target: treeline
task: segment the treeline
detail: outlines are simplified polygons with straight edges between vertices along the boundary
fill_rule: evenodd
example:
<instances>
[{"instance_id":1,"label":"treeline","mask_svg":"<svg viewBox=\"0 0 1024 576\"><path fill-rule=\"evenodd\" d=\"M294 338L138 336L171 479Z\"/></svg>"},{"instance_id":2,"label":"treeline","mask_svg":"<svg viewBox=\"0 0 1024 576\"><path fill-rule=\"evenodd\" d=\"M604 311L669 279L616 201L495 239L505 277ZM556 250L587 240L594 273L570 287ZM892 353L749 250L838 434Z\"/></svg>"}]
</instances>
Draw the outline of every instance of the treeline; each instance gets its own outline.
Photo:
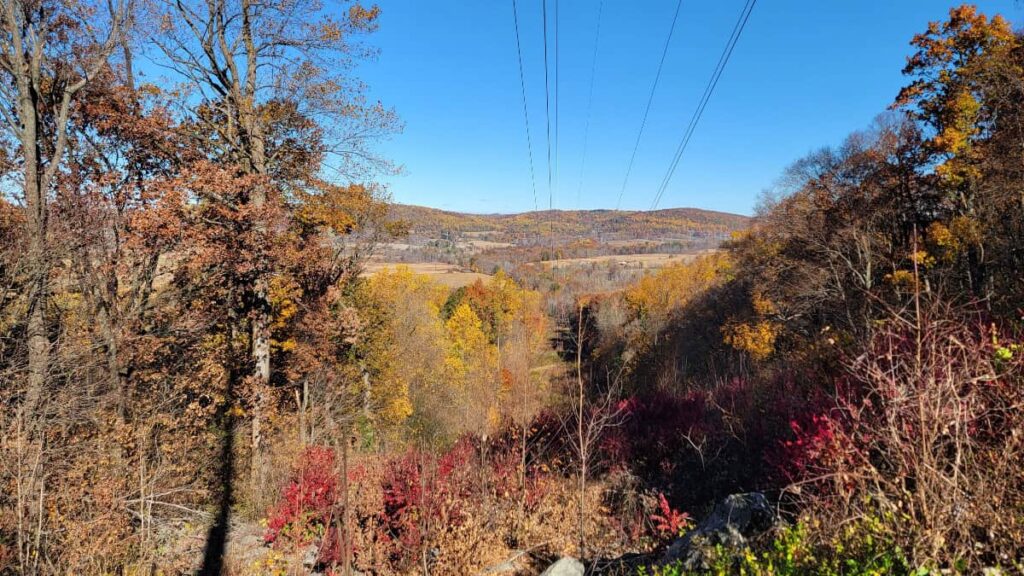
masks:
<instances>
[{"instance_id":1,"label":"treeline","mask_svg":"<svg viewBox=\"0 0 1024 576\"><path fill-rule=\"evenodd\" d=\"M730 492L763 489L788 511L791 526L746 554L722 553L711 568L753 574L979 573L984 569L1020 570L1024 562L1024 477L1018 465L1024 455L1024 419L1021 328L1024 221L1024 41L1002 17L989 18L964 5L913 38L914 51L904 70L910 82L872 127L795 162L764 200L750 230L734 238L722 253L644 279L623 292L593 300L588 309L591 363L625 370L633 417L613 444L640 477L664 488L683 509L694 510ZM683 565L661 569L660 575L687 572ZM659 439L653 451L635 438Z\"/></svg>"},{"instance_id":2,"label":"treeline","mask_svg":"<svg viewBox=\"0 0 1024 576\"><path fill-rule=\"evenodd\" d=\"M665 209L649 212L606 210L547 210L510 214L471 214L445 211L418 206L394 205L391 217L408 224L413 237L452 240L469 236L487 241L531 245L555 241L559 243L577 241L583 238L598 240L657 240L668 238L690 237L696 241L713 242L746 225L747 218L739 215L691 208Z\"/></svg>"}]
</instances>

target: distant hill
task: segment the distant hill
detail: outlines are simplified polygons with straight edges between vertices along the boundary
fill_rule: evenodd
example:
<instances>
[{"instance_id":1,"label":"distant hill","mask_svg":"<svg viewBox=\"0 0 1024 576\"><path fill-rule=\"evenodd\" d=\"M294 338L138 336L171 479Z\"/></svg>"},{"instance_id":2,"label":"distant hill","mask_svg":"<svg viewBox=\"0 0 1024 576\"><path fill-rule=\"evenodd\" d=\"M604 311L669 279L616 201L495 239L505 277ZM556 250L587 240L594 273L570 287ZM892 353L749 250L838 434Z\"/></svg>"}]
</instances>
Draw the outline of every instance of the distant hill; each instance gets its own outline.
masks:
<instances>
[{"instance_id":1,"label":"distant hill","mask_svg":"<svg viewBox=\"0 0 1024 576\"><path fill-rule=\"evenodd\" d=\"M673 208L647 212L640 211L590 210L553 210L511 214L473 214L447 211L419 206L396 204L391 207L391 218L409 223L411 236L420 238L467 237L488 241L527 244L543 239L555 238L564 240L590 238L600 241L664 240L679 240L700 238L712 241L727 238L731 232L746 228L750 218L741 215L693 208Z\"/></svg>"}]
</instances>

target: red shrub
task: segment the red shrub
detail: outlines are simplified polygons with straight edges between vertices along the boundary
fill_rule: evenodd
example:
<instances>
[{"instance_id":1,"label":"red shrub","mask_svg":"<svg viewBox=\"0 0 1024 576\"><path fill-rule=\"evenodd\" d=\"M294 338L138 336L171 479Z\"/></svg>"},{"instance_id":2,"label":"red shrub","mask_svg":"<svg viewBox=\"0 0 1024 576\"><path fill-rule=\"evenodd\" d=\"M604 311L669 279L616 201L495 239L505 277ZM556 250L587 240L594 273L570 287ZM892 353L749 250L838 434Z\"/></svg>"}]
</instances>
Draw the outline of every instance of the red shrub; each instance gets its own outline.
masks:
<instances>
[{"instance_id":1,"label":"red shrub","mask_svg":"<svg viewBox=\"0 0 1024 576\"><path fill-rule=\"evenodd\" d=\"M643 478L654 481L661 477L671 475L687 442L686 438L702 438L706 433L706 397L702 391L696 390L680 396L660 392L645 398L631 397L621 401L619 407L626 418L623 425L609 430L602 439L601 453L606 459L608 468L628 467Z\"/></svg>"},{"instance_id":2,"label":"red shrub","mask_svg":"<svg viewBox=\"0 0 1024 576\"><path fill-rule=\"evenodd\" d=\"M1024 428L1024 358L1019 336L1002 332L975 309L956 309L936 299L922 299L920 308L880 323L861 354L847 362L845 377L838 380L832 409L794 420L791 437L779 447L780 463L794 480L803 480L799 497L804 505L826 518L874 517L881 520L915 565L962 566L972 573L1017 554L1024 542L1017 518L1005 511L1019 508L1024 500L1024 483L1020 474Z\"/></svg>"},{"instance_id":3,"label":"red shrub","mask_svg":"<svg viewBox=\"0 0 1024 576\"><path fill-rule=\"evenodd\" d=\"M398 540L407 557L416 558L416 554L408 553L421 549L430 531L440 527L455 526L464 521L463 503L471 494L473 477L470 472L478 468L472 464L477 449L470 439L462 439L439 458L421 451L410 450L401 458L391 462L383 479L384 521L387 536Z\"/></svg>"},{"instance_id":4,"label":"red shrub","mask_svg":"<svg viewBox=\"0 0 1024 576\"><path fill-rule=\"evenodd\" d=\"M332 524L334 517L338 492L338 480L335 470L335 452L325 447L313 446L303 451L288 483L282 491L281 501L268 513L268 526L264 537L266 542L278 546L297 547L312 544L318 545L318 564L327 566L339 562L342 558L341 542L336 529Z\"/></svg>"},{"instance_id":5,"label":"red shrub","mask_svg":"<svg viewBox=\"0 0 1024 576\"><path fill-rule=\"evenodd\" d=\"M734 378L707 388L691 389L681 393L660 391L644 396L625 398L620 405L627 418L623 425L609 431L602 440L602 453L609 469L626 469L642 480L645 488L665 493L672 504L687 507L699 506L733 492L768 489L791 482L791 473L802 470L810 461L791 466L790 460L806 460L811 456L800 454L806 443L824 441L803 437L814 424L813 416L825 413L837 403L827 395L830 379L821 375L784 372L768 378ZM787 474L776 473L777 466L788 470Z\"/></svg>"},{"instance_id":6,"label":"red shrub","mask_svg":"<svg viewBox=\"0 0 1024 576\"><path fill-rule=\"evenodd\" d=\"M539 449L537 433L544 428L535 424L524 430L517 426L509 425L490 446L488 453L488 462L490 466L490 492L496 499L507 499L512 498L523 503L526 510L533 510L547 492L547 483L543 482L546 472L551 469L544 460L537 458L535 452ZM523 469L523 435L527 434L526 447L525 472Z\"/></svg>"},{"instance_id":7,"label":"red shrub","mask_svg":"<svg viewBox=\"0 0 1024 576\"><path fill-rule=\"evenodd\" d=\"M848 462L857 448L836 416L828 414L812 414L789 421L793 438L782 441L778 450L769 457L778 472L789 482L796 482L832 472L844 462Z\"/></svg>"},{"instance_id":8,"label":"red shrub","mask_svg":"<svg viewBox=\"0 0 1024 576\"><path fill-rule=\"evenodd\" d=\"M669 504L664 494L658 493L658 505L659 509L657 513L651 515L650 519L658 537L663 540L670 540L680 535L691 524L691 517L686 513L673 509Z\"/></svg>"},{"instance_id":9,"label":"red shrub","mask_svg":"<svg viewBox=\"0 0 1024 576\"><path fill-rule=\"evenodd\" d=\"M303 452L290 480L283 490L281 500L268 515L268 528L264 538L269 543L277 543L281 537L298 544L307 544L322 536L329 521L335 501L337 489L337 479L334 468L335 456L332 450L322 447L313 446L308 448Z\"/></svg>"}]
</instances>

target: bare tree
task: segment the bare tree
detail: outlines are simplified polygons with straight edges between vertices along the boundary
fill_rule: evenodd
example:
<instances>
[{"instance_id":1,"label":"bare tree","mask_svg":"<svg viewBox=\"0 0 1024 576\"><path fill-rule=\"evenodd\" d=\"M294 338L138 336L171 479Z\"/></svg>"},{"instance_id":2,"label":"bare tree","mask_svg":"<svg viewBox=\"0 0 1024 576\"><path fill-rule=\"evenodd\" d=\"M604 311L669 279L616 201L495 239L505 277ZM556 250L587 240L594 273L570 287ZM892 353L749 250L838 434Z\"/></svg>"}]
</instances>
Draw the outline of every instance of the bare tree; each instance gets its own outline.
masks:
<instances>
[{"instance_id":1,"label":"bare tree","mask_svg":"<svg viewBox=\"0 0 1024 576\"><path fill-rule=\"evenodd\" d=\"M570 438L571 448L576 458L578 503L577 547L579 558L585 558L587 553L586 518L587 512L587 497L586 493L588 478L597 458L600 440L609 429L619 426L623 420L623 412L618 403L621 390L621 373L608 376L603 390L587 390L587 382L583 374L583 352L585 340L584 304L578 306L575 337L574 388L569 395L569 412L562 420L563 429Z\"/></svg>"},{"instance_id":2,"label":"bare tree","mask_svg":"<svg viewBox=\"0 0 1024 576\"><path fill-rule=\"evenodd\" d=\"M48 250L48 199L67 146L67 130L72 102L85 86L99 73L122 38L132 4L130 0L99 2L33 0L1 0L0 6L0 116L9 135L21 150L21 190L28 213L28 256L31 280L28 290L28 383L25 406L30 413L34 410L44 390L49 362L50 344L47 331L45 310L49 292L48 279L51 266Z\"/></svg>"}]
</instances>

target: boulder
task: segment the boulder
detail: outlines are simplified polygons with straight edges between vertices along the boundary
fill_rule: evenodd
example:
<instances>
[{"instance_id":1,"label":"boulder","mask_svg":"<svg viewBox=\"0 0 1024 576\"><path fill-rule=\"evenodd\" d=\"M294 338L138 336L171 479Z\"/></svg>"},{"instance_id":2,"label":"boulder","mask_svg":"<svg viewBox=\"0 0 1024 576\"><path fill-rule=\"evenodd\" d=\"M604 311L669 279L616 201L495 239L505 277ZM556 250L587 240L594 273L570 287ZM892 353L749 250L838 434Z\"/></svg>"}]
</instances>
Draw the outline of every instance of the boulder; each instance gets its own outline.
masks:
<instances>
[{"instance_id":1,"label":"boulder","mask_svg":"<svg viewBox=\"0 0 1024 576\"><path fill-rule=\"evenodd\" d=\"M769 530L775 525L777 518L774 510L763 493L751 493L730 495L716 505L712 513L695 527L673 543L669 548L661 561L666 564L681 561L687 570L701 570L708 569L708 559L715 547L719 545L732 550L740 549L746 546L751 538Z\"/></svg>"},{"instance_id":2,"label":"boulder","mask_svg":"<svg viewBox=\"0 0 1024 576\"><path fill-rule=\"evenodd\" d=\"M310 544L303 552L302 555L302 561L304 568L311 571L315 567L318 562L319 554L319 548L315 545Z\"/></svg>"},{"instance_id":3,"label":"boulder","mask_svg":"<svg viewBox=\"0 0 1024 576\"><path fill-rule=\"evenodd\" d=\"M583 564L577 559L570 557L563 557L546 569L541 576L584 576L585 570Z\"/></svg>"}]
</instances>

